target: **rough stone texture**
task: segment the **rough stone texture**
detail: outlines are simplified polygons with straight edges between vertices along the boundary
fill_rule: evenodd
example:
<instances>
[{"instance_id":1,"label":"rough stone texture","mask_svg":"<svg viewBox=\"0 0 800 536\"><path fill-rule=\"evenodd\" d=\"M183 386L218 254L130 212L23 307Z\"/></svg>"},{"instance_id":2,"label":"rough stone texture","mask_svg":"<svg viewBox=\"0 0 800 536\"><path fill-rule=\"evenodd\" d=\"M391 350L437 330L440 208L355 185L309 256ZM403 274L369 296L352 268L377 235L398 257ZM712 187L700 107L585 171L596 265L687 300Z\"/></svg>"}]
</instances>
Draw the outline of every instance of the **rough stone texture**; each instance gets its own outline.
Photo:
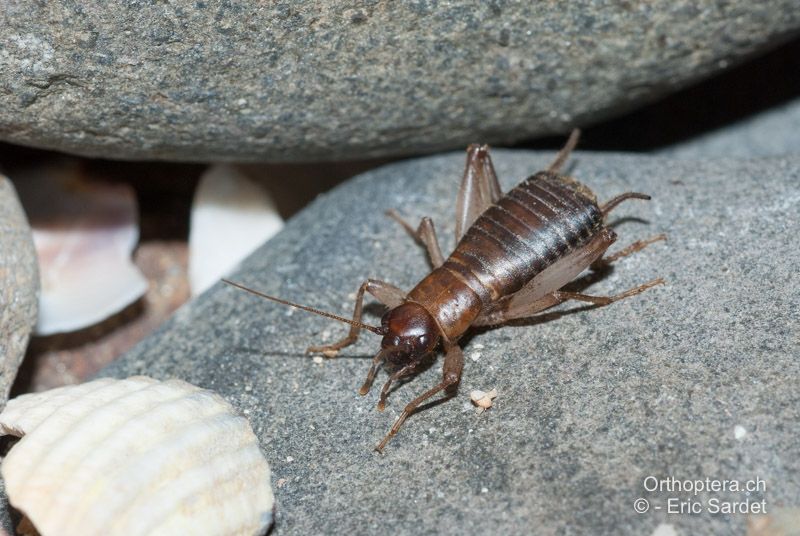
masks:
<instances>
[{"instance_id":1,"label":"rough stone texture","mask_svg":"<svg viewBox=\"0 0 800 536\"><path fill-rule=\"evenodd\" d=\"M21 362L24 357L30 334L37 320L39 279L38 266L30 228L26 218L10 180L0 173L0 410L4 406ZM8 505L4 491L4 484L0 480L0 535L14 534L11 520L7 513Z\"/></svg>"},{"instance_id":2,"label":"rough stone texture","mask_svg":"<svg viewBox=\"0 0 800 536\"><path fill-rule=\"evenodd\" d=\"M684 142L672 145L658 151L660 155L691 159L698 159L718 157L751 157L789 154L790 153L800 154L800 98L788 102Z\"/></svg>"},{"instance_id":3,"label":"rough stone texture","mask_svg":"<svg viewBox=\"0 0 800 536\"><path fill-rule=\"evenodd\" d=\"M9 506L5 490L5 482L0 478L0 536L12 536L15 534L14 527L14 522L18 520L12 520L12 518L9 514Z\"/></svg>"},{"instance_id":4,"label":"rough stone texture","mask_svg":"<svg viewBox=\"0 0 800 536\"><path fill-rule=\"evenodd\" d=\"M497 143L566 130L571 126L598 120L718 71L752 53L780 43L800 28L800 13L794 0L762 2L673 1L608 3L592 0L573 2L440 2L436 1L335 3L298 0L264 4L187 0L168 3L126 2L109 10L105 2L6 2L0 13L0 139L99 157L199 160L298 160L358 158L461 147L475 138Z\"/></svg>"},{"instance_id":5,"label":"rough stone texture","mask_svg":"<svg viewBox=\"0 0 800 536\"><path fill-rule=\"evenodd\" d=\"M26 218L10 180L0 173L0 409L4 406L10 389L25 353L30 333L37 321L39 281L38 265L30 228Z\"/></svg>"},{"instance_id":6,"label":"rough stone texture","mask_svg":"<svg viewBox=\"0 0 800 536\"><path fill-rule=\"evenodd\" d=\"M640 515L632 509L638 496L664 508L667 497L746 500L744 493L683 494L646 492L642 480L649 475L687 479L764 479L767 492L750 494L751 500L766 500L767 508L796 507L800 493L800 362L800 306L796 236L800 222L800 157L743 161L726 159L687 163L654 157L579 153L571 165L572 174L594 189L602 200L631 189L654 195L650 203L632 201L621 206L611 218L621 239L614 249L663 231L670 238L618 263L615 269L588 288L594 294L613 293L662 275L668 285L604 308L590 310L571 304L539 321L478 333L465 340L466 364L458 397L413 415L382 456L372 450L407 401L437 381L439 362L392 393L386 413L375 412L376 390L362 398L356 393L379 341L369 334L335 360L317 363L303 353L307 345L343 335L346 326L261 300L221 284L183 308L159 331L103 373L120 377L143 373L162 378L177 377L220 392L249 417L274 470L277 512L274 534L362 533L385 534L525 534L651 534L660 523L673 524L678 534L744 534L747 516L666 515L663 510ZM409 289L427 270L423 252L382 211L395 206L412 219L433 214L445 248L452 247L454 199L465 155L459 153L394 164L358 177L313 203L248 260L234 279L264 291L347 315L352 307L352 294L365 277L379 277ZM506 188L548 163L553 154L496 151L495 164ZM478 416L468 402L470 389L493 389L499 392L492 409Z\"/></svg>"}]
</instances>

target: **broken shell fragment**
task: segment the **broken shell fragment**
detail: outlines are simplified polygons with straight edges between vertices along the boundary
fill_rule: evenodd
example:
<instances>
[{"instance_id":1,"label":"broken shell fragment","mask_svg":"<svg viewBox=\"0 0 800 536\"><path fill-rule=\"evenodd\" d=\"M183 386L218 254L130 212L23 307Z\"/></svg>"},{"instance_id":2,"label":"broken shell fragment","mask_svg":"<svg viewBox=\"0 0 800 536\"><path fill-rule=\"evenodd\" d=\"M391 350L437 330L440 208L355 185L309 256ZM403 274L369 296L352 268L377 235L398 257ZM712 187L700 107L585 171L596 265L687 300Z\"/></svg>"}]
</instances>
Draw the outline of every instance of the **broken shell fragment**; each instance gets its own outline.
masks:
<instances>
[{"instance_id":1,"label":"broken shell fragment","mask_svg":"<svg viewBox=\"0 0 800 536\"><path fill-rule=\"evenodd\" d=\"M192 294L199 295L232 271L238 263L283 227L283 222L269 193L259 184L251 180L233 166L220 164L212 167L201 176L194 198L191 215L191 228L189 240L189 276Z\"/></svg>"},{"instance_id":2,"label":"broken shell fragment","mask_svg":"<svg viewBox=\"0 0 800 536\"><path fill-rule=\"evenodd\" d=\"M58 167L43 167L20 173L14 177L23 206L33 229L33 237L40 268L41 290L36 334L47 335L78 330L97 323L120 311L144 295L148 287L147 281L130 259L139 237L137 201L134 190L129 185L108 183L87 178L76 165L65 164Z\"/></svg>"},{"instance_id":3,"label":"broken shell fragment","mask_svg":"<svg viewBox=\"0 0 800 536\"><path fill-rule=\"evenodd\" d=\"M0 415L0 433L22 437L3 460L2 473L10 503L24 513L42 535L132 535L157 534L250 535L264 533L272 522L273 495L270 484L270 471L247 420L235 414L232 407L219 395L178 380L160 382L146 377L135 377L124 380L103 379L12 399Z\"/></svg>"},{"instance_id":4,"label":"broken shell fragment","mask_svg":"<svg viewBox=\"0 0 800 536\"><path fill-rule=\"evenodd\" d=\"M490 390L492 391L486 392L479 390L474 390L470 392L471 401L477 406L477 412L481 413L487 409L491 408L493 404L493 399L497 397L497 393L495 389Z\"/></svg>"}]
</instances>

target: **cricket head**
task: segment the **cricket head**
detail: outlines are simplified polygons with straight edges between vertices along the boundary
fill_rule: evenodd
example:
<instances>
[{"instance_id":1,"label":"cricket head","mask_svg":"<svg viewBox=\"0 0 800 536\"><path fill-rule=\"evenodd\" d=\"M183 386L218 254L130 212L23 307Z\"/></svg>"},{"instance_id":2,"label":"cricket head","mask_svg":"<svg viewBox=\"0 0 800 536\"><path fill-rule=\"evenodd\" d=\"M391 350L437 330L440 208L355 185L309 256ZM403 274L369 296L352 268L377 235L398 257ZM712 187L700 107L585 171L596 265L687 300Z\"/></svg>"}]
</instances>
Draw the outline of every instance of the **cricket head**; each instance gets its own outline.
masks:
<instances>
[{"instance_id":1,"label":"cricket head","mask_svg":"<svg viewBox=\"0 0 800 536\"><path fill-rule=\"evenodd\" d=\"M436 347L439 339L439 330L434 320L428 312L419 304L407 302L388 311L381 320L381 329L383 333L381 347L386 356L386 361L397 367L404 366L430 352Z\"/></svg>"}]
</instances>

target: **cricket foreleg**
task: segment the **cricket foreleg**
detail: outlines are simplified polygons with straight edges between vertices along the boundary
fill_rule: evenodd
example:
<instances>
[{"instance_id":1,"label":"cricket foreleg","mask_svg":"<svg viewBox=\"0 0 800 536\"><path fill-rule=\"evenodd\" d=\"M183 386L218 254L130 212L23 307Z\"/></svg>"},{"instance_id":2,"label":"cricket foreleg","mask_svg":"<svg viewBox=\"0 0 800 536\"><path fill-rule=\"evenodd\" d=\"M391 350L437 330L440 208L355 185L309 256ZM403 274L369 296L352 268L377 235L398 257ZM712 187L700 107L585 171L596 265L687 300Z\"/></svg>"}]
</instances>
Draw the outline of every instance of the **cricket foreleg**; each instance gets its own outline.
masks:
<instances>
[{"instance_id":1,"label":"cricket foreleg","mask_svg":"<svg viewBox=\"0 0 800 536\"><path fill-rule=\"evenodd\" d=\"M389 307L395 307L403 303L406 294L398 288L388 283L382 281L369 279L360 286L357 293L354 311L352 319L356 322L361 322L364 292L368 292L374 296L380 301ZM350 326L349 334L339 341L332 344L316 346L311 346L306 350L310 353L321 353L328 357L335 357L339 350L354 343L356 341L361 330L358 326Z\"/></svg>"},{"instance_id":2,"label":"cricket foreleg","mask_svg":"<svg viewBox=\"0 0 800 536\"><path fill-rule=\"evenodd\" d=\"M388 397L390 386L396 381L412 374L416 371L417 361L403 367L399 370L393 373L385 383L381 391L379 401L377 407L378 411L384 411L387 397Z\"/></svg>"},{"instance_id":3,"label":"cricket foreleg","mask_svg":"<svg viewBox=\"0 0 800 536\"><path fill-rule=\"evenodd\" d=\"M405 421L418 407L421 404L431 397L440 392L449 390L457 386L460 382L463 368L463 353L460 347L454 344L448 347L446 353L443 366L443 377L441 382L413 400L406 406L390 430L380 443L377 445L376 450L382 452L385 447L392 438L400 429Z\"/></svg>"}]
</instances>

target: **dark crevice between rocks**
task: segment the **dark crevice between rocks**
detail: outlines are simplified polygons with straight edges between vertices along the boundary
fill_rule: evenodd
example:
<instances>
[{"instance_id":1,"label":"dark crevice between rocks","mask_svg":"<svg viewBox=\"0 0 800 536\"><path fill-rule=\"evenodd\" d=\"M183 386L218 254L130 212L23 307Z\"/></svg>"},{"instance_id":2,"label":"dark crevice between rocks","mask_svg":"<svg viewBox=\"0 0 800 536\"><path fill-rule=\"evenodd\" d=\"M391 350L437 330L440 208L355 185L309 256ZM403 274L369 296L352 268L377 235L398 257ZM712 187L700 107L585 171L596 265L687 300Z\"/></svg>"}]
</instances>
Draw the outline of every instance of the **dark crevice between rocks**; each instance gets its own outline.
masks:
<instances>
[{"instance_id":1,"label":"dark crevice between rocks","mask_svg":"<svg viewBox=\"0 0 800 536\"><path fill-rule=\"evenodd\" d=\"M25 358L21 364L10 392L10 399L31 392L35 386L34 376L41 366L40 359L52 352L78 351L86 347L101 344L116 331L142 317L146 309L145 301L141 298L119 312L100 322L73 332L43 336L32 336L27 349ZM82 371L86 376L96 373L105 363L92 364L87 355L75 368Z\"/></svg>"},{"instance_id":2,"label":"dark crevice between rocks","mask_svg":"<svg viewBox=\"0 0 800 536\"><path fill-rule=\"evenodd\" d=\"M787 103L800 97L800 56L800 38L795 38L782 46L730 69L716 76L676 92L649 105L584 129L580 146L582 150L624 151L652 151L693 138ZM519 146L528 148L556 148L563 144L563 137L555 137Z\"/></svg>"}]
</instances>

